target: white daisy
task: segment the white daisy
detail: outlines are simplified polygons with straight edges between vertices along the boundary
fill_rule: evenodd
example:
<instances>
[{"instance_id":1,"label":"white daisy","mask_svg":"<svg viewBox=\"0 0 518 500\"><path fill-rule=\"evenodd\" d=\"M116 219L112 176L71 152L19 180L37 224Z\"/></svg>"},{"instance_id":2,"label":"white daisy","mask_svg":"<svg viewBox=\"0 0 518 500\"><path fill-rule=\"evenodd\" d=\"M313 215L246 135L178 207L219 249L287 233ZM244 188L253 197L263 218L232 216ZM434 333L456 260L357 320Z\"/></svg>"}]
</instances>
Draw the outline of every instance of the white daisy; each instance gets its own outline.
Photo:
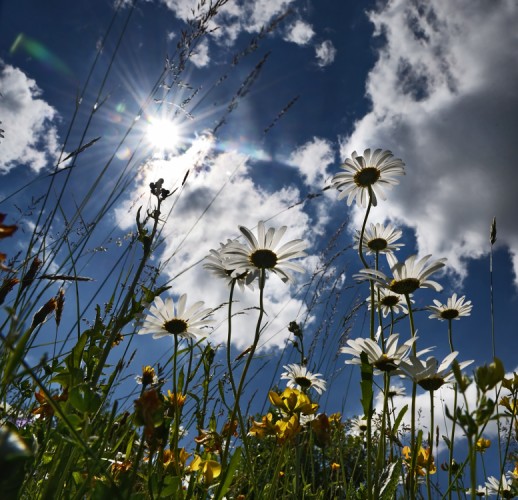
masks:
<instances>
[{"instance_id":1,"label":"white daisy","mask_svg":"<svg viewBox=\"0 0 518 500\"><path fill-rule=\"evenodd\" d=\"M369 227L366 227L363 236L362 246L366 251L367 254L385 253L391 253L400 249L398 248L405 245L402 243L396 243L402 237L402 231L395 229L392 224L388 224L386 227L382 224L375 224L371 223ZM356 231L354 238L359 247L360 231Z\"/></svg>"},{"instance_id":2,"label":"white daisy","mask_svg":"<svg viewBox=\"0 0 518 500\"><path fill-rule=\"evenodd\" d=\"M374 269L362 269L354 277L359 281L373 280L373 281L395 293L405 295L410 294L421 288L431 288L437 291L442 291L442 286L438 283L427 278L444 266L446 261L444 258L429 262L431 255L427 255L416 262L417 256L413 255L407 258L404 263L398 262L395 256L389 253L387 256L387 260L394 278L391 279L382 272Z\"/></svg>"},{"instance_id":3,"label":"white daisy","mask_svg":"<svg viewBox=\"0 0 518 500\"><path fill-rule=\"evenodd\" d=\"M225 254L225 251L236 242L232 240L228 240L226 244L220 243L220 250L211 249L210 254L205 259L204 267L219 277L226 280L229 287L234 280L239 286L243 292L245 284L253 290L252 283L258 275L258 271L249 271L237 276L233 276L235 270L229 264L229 256Z\"/></svg>"},{"instance_id":4,"label":"white daisy","mask_svg":"<svg viewBox=\"0 0 518 500\"><path fill-rule=\"evenodd\" d=\"M402 397L406 396L406 391L404 387L400 386L395 386L391 385L388 390L388 397L392 398L397 397Z\"/></svg>"},{"instance_id":5,"label":"white daisy","mask_svg":"<svg viewBox=\"0 0 518 500\"><path fill-rule=\"evenodd\" d=\"M375 305L376 309L381 308L381 311L384 317L387 317L390 313L399 314L399 313L408 314L408 311L405 299L401 294L394 293L387 289L377 285L374 295L375 299ZM370 310L371 306L371 298L370 294L367 298L368 309ZM411 304L415 302L410 299Z\"/></svg>"},{"instance_id":6,"label":"white daisy","mask_svg":"<svg viewBox=\"0 0 518 500\"><path fill-rule=\"evenodd\" d=\"M361 365L361 354L364 353L368 356L368 361L373 367L382 372L389 372L397 369L401 362L408 356L409 352L418 337L414 336L398 347L399 334L393 333L385 342L385 353L377 342L369 338L361 338L346 341L349 346L341 348L341 352L345 354L350 354L354 357L345 361L346 364L354 364Z\"/></svg>"},{"instance_id":7,"label":"white daisy","mask_svg":"<svg viewBox=\"0 0 518 500\"><path fill-rule=\"evenodd\" d=\"M395 177L399 175L404 175L404 164L402 160L393 158L392 152L376 149L372 154L370 149L366 149L363 156L357 155L356 151L352 153L352 158L347 159L341 167L346 172L341 172L335 175L332 180L333 187L339 190L338 200L347 196L347 204L351 205L354 198L360 206L366 207L370 196L371 197L373 206L377 206L377 196L385 200L384 188L389 188L400 183Z\"/></svg>"},{"instance_id":8,"label":"white daisy","mask_svg":"<svg viewBox=\"0 0 518 500\"><path fill-rule=\"evenodd\" d=\"M351 419L350 421L351 427L351 431L354 435L363 436L367 430L368 426L368 423L366 418L354 417L356 418Z\"/></svg>"},{"instance_id":9,"label":"white daisy","mask_svg":"<svg viewBox=\"0 0 518 500\"><path fill-rule=\"evenodd\" d=\"M453 372L449 367L459 353L455 351L445 357L441 363L433 356L428 357L425 361L415 356L411 356L407 359L403 360L399 367L398 373L403 376L409 378L426 390L430 391L439 389L443 385L453 380L454 376ZM474 361L472 360L459 363L459 368L463 369Z\"/></svg>"},{"instance_id":10,"label":"white daisy","mask_svg":"<svg viewBox=\"0 0 518 500\"><path fill-rule=\"evenodd\" d=\"M326 381L321 379L322 375L319 373L312 373L304 366L297 364L289 364L282 367L287 371L281 374L281 379L288 379L287 386L293 388L300 390L311 388L315 389L318 394L322 394L326 389Z\"/></svg>"},{"instance_id":11,"label":"white daisy","mask_svg":"<svg viewBox=\"0 0 518 500\"><path fill-rule=\"evenodd\" d=\"M457 321L461 317L470 315L472 308L471 301L465 302L465 295L457 299L457 295L455 292L452 297L448 298L447 303L443 304L435 299L433 301L436 306L430 306L427 308L434 312L428 317L430 318L442 320L451 320L456 319Z\"/></svg>"},{"instance_id":12,"label":"white daisy","mask_svg":"<svg viewBox=\"0 0 518 500\"><path fill-rule=\"evenodd\" d=\"M511 481L508 481L504 474L502 475L500 480L493 476L489 477L485 484L487 491L489 495L495 495L500 496L503 498L514 498L518 491L513 491L513 485Z\"/></svg>"},{"instance_id":13,"label":"white daisy","mask_svg":"<svg viewBox=\"0 0 518 500\"><path fill-rule=\"evenodd\" d=\"M180 297L176 306L172 298L168 297L164 302L161 298L157 296L145 319L139 334L153 334L153 338L158 338L171 335L189 339L195 339L198 337L206 337L208 334L207 330L203 328L214 321L207 318L213 310L209 309L202 309L204 302L200 301L193 304L190 308L186 309L187 295L183 293Z\"/></svg>"},{"instance_id":14,"label":"white daisy","mask_svg":"<svg viewBox=\"0 0 518 500\"><path fill-rule=\"evenodd\" d=\"M305 256L307 254L303 251L306 246L305 242L299 239L288 242L276 249L288 227L283 226L278 229L269 228L266 232L264 222L259 221L257 231L257 237L247 228L243 226L238 226L246 240L246 245L236 241L225 248L225 255L228 259L227 266L234 269L233 274L234 278L247 272L256 272L261 269L268 270L276 274L285 282L293 280L289 271L304 272L304 268L300 265L289 261L289 260Z\"/></svg>"}]
</instances>

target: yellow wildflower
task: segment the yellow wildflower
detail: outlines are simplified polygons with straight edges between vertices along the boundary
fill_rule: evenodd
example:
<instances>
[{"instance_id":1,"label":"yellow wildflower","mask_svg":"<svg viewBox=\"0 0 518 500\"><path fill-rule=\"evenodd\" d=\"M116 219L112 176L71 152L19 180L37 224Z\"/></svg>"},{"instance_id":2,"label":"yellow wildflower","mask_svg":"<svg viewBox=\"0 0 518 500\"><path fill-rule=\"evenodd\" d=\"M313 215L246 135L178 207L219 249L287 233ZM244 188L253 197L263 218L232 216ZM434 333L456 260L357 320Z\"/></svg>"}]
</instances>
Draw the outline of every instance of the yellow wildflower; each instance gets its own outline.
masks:
<instances>
[{"instance_id":1,"label":"yellow wildflower","mask_svg":"<svg viewBox=\"0 0 518 500\"><path fill-rule=\"evenodd\" d=\"M430 474L436 474L436 468L433 455L430 455L430 449L421 447L420 448L417 455L416 464L416 473L421 476L425 476L427 472ZM405 458L405 461L409 467L411 464L411 452L410 447L406 446L401 450Z\"/></svg>"},{"instance_id":2,"label":"yellow wildflower","mask_svg":"<svg viewBox=\"0 0 518 500\"><path fill-rule=\"evenodd\" d=\"M278 443L283 443L289 440L301 431L301 426L299 422L298 416L295 414L290 417L278 420L275 424L276 435Z\"/></svg>"},{"instance_id":3,"label":"yellow wildflower","mask_svg":"<svg viewBox=\"0 0 518 500\"><path fill-rule=\"evenodd\" d=\"M490 447L491 443L491 441L482 437L477 440L476 445L476 451L483 453Z\"/></svg>"},{"instance_id":4,"label":"yellow wildflower","mask_svg":"<svg viewBox=\"0 0 518 500\"><path fill-rule=\"evenodd\" d=\"M202 459L199 455L195 455L194 461L190 464L190 471L201 471L205 483L209 484L216 478L220 476L221 472L221 465L218 461L207 459L209 460Z\"/></svg>"},{"instance_id":5,"label":"yellow wildflower","mask_svg":"<svg viewBox=\"0 0 518 500\"><path fill-rule=\"evenodd\" d=\"M318 404L312 403L308 396L299 390L287 387L281 395L273 391L269 391L269 399L272 405L280 409L284 414L291 415L295 413L301 413L306 415L313 414L318 410Z\"/></svg>"},{"instance_id":6,"label":"yellow wildflower","mask_svg":"<svg viewBox=\"0 0 518 500\"><path fill-rule=\"evenodd\" d=\"M518 404L516 399L514 398L512 399L507 396L503 397L502 397L500 401L500 405L505 407L512 415L517 415L518 413Z\"/></svg>"},{"instance_id":7,"label":"yellow wildflower","mask_svg":"<svg viewBox=\"0 0 518 500\"><path fill-rule=\"evenodd\" d=\"M267 415L263 416L261 422L254 421L250 429L248 434L252 436L256 436L262 438L268 435L276 435L276 428L273 422L273 417L272 413L268 413Z\"/></svg>"}]
</instances>

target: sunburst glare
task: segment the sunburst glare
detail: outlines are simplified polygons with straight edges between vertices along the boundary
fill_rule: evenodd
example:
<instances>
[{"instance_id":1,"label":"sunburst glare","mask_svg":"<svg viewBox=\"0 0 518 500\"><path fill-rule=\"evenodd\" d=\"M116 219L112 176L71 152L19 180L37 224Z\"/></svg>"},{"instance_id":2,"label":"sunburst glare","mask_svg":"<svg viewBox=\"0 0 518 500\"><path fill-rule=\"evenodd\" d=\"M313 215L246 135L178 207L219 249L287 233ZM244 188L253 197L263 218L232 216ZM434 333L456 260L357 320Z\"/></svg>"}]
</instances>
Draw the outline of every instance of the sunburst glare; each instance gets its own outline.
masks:
<instances>
[{"instance_id":1,"label":"sunburst glare","mask_svg":"<svg viewBox=\"0 0 518 500\"><path fill-rule=\"evenodd\" d=\"M147 139L150 145L160 151L173 151L178 149L181 140L180 129L179 125L170 119L164 118L150 118L147 125L146 134Z\"/></svg>"}]
</instances>

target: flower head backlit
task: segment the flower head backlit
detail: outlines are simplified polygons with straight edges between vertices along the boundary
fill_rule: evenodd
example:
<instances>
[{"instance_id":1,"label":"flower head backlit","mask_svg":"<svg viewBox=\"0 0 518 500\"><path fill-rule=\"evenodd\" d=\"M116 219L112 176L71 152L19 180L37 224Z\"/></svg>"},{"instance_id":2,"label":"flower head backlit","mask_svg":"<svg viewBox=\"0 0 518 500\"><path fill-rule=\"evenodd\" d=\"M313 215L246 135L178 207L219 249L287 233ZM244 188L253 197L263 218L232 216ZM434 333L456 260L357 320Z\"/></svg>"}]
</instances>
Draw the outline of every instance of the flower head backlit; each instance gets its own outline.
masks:
<instances>
[{"instance_id":1,"label":"flower head backlit","mask_svg":"<svg viewBox=\"0 0 518 500\"><path fill-rule=\"evenodd\" d=\"M377 206L377 198L386 199L384 190L398 184L397 176L404 175L404 163L399 159L394 158L392 152L377 149L372 153L370 149L366 149L362 157L354 151L341 167L344 171L335 175L332 180L333 187L340 191L338 198L341 199L347 196L347 204L351 206L353 199L361 206L366 207L370 196L373 206Z\"/></svg>"}]
</instances>

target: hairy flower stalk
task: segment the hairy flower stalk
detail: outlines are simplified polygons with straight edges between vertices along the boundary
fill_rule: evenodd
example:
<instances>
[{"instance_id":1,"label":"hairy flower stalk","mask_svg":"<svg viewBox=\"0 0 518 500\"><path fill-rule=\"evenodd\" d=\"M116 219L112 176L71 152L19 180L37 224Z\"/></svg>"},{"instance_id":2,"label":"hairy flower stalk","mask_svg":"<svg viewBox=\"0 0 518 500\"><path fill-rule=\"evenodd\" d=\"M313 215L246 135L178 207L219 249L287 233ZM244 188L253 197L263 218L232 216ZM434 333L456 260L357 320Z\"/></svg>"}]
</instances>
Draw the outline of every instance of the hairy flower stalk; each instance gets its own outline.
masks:
<instances>
[{"instance_id":1,"label":"hairy flower stalk","mask_svg":"<svg viewBox=\"0 0 518 500\"><path fill-rule=\"evenodd\" d=\"M141 208L137 211L136 222L138 233L138 239L142 244L143 250L143 254L138 267L128 288L117 314L113 316L107 329L110 333L92 375L92 384L96 385L101 377L107 358L116 339L127 322L127 312L135 296L135 292L144 270L151 255L152 245L157 235L161 212L161 205L172 193L162 187L164 180L160 179L155 183L151 183L150 188L152 195L156 197L156 208L147 215L152 221L152 227L150 232L145 228L143 223L140 218Z\"/></svg>"},{"instance_id":2,"label":"hairy flower stalk","mask_svg":"<svg viewBox=\"0 0 518 500\"><path fill-rule=\"evenodd\" d=\"M238 278L249 273L257 274L259 279L259 312L253 341L246 360L235 395L235 400L231 420L232 422L237 414L248 371L259 342L264 311L264 291L267 274L269 272L276 274L285 282L292 281L291 271L303 272L305 268L289 260L305 256L304 249L307 245L301 240L293 240L278 247L287 229L286 225L278 229L272 228L266 229L264 222L260 221L257 227L257 236L253 234L251 230L243 226L238 227L245 238L246 245L236 241L228 244L222 251L224 255L224 263L227 268L232 270L232 276ZM246 442L246 437L244 437L245 447L245 452L247 456L247 463L251 464L251 459ZM246 436L246 429L244 425L244 421L240 418L242 436Z\"/></svg>"}]
</instances>

